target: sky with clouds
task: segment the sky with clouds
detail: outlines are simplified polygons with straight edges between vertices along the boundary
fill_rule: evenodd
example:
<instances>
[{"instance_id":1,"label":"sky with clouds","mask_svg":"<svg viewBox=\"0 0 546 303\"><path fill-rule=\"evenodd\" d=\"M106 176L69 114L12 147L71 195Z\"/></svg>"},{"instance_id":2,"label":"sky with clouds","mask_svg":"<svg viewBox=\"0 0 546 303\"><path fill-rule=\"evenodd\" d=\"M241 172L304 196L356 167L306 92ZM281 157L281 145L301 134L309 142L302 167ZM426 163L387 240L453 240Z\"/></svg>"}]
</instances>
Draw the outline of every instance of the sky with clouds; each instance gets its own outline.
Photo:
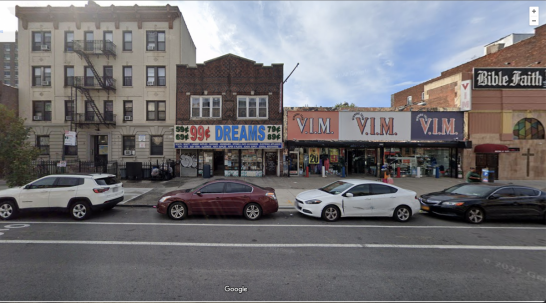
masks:
<instances>
[{"instance_id":1,"label":"sky with clouds","mask_svg":"<svg viewBox=\"0 0 546 303\"><path fill-rule=\"evenodd\" d=\"M546 20L546 4L536 1L312 1L96 1L100 6L165 5L179 6L197 48L197 63L230 53L268 65L275 63L284 63L285 79L299 62L299 66L284 86L284 106L331 106L341 102L350 102L363 107L390 106L390 95L437 76L443 71L484 55L483 46L512 33L533 33L536 26L529 26L529 6L539 6L541 26ZM0 1L1 30L8 32L17 30L17 20L14 14L14 5L25 6L83 6L88 2L76 1Z\"/></svg>"}]
</instances>

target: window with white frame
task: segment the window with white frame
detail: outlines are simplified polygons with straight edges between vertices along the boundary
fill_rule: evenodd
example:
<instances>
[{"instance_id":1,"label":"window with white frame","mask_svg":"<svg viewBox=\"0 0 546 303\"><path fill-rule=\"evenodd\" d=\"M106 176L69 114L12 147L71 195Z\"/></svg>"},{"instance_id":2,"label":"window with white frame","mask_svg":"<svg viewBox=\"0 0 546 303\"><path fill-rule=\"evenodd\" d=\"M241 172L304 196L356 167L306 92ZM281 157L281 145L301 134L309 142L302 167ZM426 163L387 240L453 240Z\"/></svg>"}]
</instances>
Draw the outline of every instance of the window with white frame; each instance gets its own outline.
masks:
<instances>
[{"instance_id":1,"label":"window with white frame","mask_svg":"<svg viewBox=\"0 0 546 303\"><path fill-rule=\"evenodd\" d=\"M238 108L238 118L263 119L268 119L268 96L240 96L236 99L238 100L237 104Z\"/></svg>"},{"instance_id":2,"label":"window with white frame","mask_svg":"<svg viewBox=\"0 0 546 303\"><path fill-rule=\"evenodd\" d=\"M191 118L221 118L221 104L222 104L220 96L195 96L191 98Z\"/></svg>"},{"instance_id":3,"label":"window with white frame","mask_svg":"<svg viewBox=\"0 0 546 303\"><path fill-rule=\"evenodd\" d=\"M407 105L412 105L412 96L408 96L407 99Z\"/></svg>"},{"instance_id":4,"label":"window with white frame","mask_svg":"<svg viewBox=\"0 0 546 303\"><path fill-rule=\"evenodd\" d=\"M421 100L424 100L425 98L425 92L422 92L421 96Z\"/></svg>"}]
</instances>

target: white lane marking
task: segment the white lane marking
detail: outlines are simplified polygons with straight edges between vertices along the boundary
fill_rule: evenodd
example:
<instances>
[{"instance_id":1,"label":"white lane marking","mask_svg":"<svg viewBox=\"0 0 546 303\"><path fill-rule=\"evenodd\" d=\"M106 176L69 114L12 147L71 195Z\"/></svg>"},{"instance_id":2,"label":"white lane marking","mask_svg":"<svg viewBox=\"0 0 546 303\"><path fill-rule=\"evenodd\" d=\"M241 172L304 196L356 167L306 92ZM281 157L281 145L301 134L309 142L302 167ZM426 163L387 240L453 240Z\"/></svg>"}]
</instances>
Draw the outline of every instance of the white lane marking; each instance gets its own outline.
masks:
<instances>
[{"instance_id":1,"label":"white lane marking","mask_svg":"<svg viewBox=\"0 0 546 303\"><path fill-rule=\"evenodd\" d=\"M408 245L386 244L261 244L231 243L198 243L176 242L153 242L131 241L82 241L60 240L0 240L0 244L68 244L101 245L134 245L157 246L175 246L198 247L233 247L256 248L307 248L311 247L332 248L399 248L422 249L463 249L486 250L516 250L539 251L546 251L546 247L542 246L490 246L468 245Z\"/></svg>"},{"instance_id":2,"label":"white lane marking","mask_svg":"<svg viewBox=\"0 0 546 303\"><path fill-rule=\"evenodd\" d=\"M11 225L6 225L3 227L8 228L23 228L31 226L28 224L9 224Z\"/></svg>"},{"instance_id":3,"label":"white lane marking","mask_svg":"<svg viewBox=\"0 0 546 303\"><path fill-rule=\"evenodd\" d=\"M287 224L284 225L280 224L208 224L186 223L149 223L141 222L143 223L131 222L27 222L30 224L77 224L100 225L137 225L160 226L176 226L217 227L306 227L315 228L319 227L328 228L396 228L409 229L413 228L418 229L503 229L526 230L546 230L546 227L505 227L483 226L476 226L472 225L464 226L416 226L402 225L392 226L384 225L386 226L376 225L335 225Z\"/></svg>"},{"instance_id":4,"label":"white lane marking","mask_svg":"<svg viewBox=\"0 0 546 303\"><path fill-rule=\"evenodd\" d=\"M151 188L146 191L141 193L140 192L134 197L127 200L125 200L117 204L124 204L134 199L138 198L138 197L147 193L153 189L154 188ZM130 195L135 194L133 193L129 191L129 192L126 193ZM125 188L124 193L126 190Z\"/></svg>"}]
</instances>

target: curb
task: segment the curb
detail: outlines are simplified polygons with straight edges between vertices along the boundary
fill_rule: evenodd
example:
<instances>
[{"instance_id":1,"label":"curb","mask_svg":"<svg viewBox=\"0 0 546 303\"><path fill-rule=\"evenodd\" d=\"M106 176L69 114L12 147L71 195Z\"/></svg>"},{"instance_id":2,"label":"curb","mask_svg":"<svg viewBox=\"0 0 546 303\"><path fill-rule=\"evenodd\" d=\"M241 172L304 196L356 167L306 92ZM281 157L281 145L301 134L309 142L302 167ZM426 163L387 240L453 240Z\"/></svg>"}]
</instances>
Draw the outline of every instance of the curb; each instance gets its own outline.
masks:
<instances>
[{"instance_id":1,"label":"curb","mask_svg":"<svg viewBox=\"0 0 546 303\"><path fill-rule=\"evenodd\" d=\"M148 208L153 208L157 205L129 205L119 204L114 207L131 207ZM294 207L292 206L279 206L279 209L294 209Z\"/></svg>"}]
</instances>

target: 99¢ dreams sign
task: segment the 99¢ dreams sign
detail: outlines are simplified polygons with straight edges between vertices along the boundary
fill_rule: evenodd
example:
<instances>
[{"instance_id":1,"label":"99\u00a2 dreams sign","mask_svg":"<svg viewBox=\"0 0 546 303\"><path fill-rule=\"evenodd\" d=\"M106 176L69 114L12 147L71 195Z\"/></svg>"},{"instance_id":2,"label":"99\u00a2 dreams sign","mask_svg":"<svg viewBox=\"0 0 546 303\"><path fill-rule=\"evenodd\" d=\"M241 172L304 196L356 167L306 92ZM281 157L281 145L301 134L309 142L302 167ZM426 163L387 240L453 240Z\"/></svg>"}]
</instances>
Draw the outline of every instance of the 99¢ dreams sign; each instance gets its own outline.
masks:
<instances>
[{"instance_id":1,"label":"99\u00a2 dreams sign","mask_svg":"<svg viewBox=\"0 0 546 303\"><path fill-rule=\"evenodd\" d=\"M214 148L237 149L273 148L278 149L282 148L282 125L177 125L175 128L175 136L174 147L181 149L193 149Z\"/></svg>"}]
</instances>

